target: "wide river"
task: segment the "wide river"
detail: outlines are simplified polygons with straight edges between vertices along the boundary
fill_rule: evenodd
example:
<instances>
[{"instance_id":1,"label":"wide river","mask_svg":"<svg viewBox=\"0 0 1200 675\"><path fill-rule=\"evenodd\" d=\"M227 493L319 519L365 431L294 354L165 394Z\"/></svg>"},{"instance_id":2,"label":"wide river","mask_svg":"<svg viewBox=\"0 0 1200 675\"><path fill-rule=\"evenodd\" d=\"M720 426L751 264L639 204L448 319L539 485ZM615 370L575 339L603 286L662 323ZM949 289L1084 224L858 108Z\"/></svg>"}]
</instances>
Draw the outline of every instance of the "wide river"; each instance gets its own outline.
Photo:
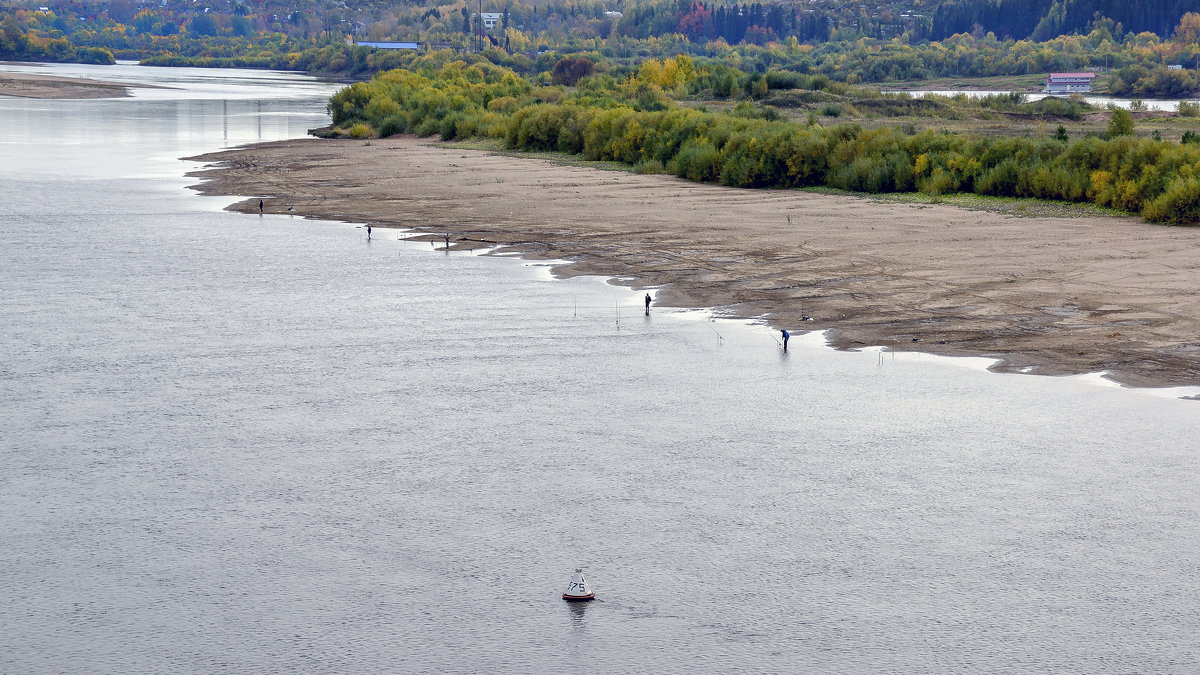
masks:
<instances>
[{"instance_id":1,"label":"wide river","mask_svg":"<svg viewBox=\"0 0 1200 675\"><path fill-rule=\"evenodd\" d=\"M658 307L643 316L640 291L593 279L553 280L545 266L505 257L439 252L377 229L372 242L353 224L224 212L230 200L196 196L182 156L250 142L296 137L325 122L324 101L335 87L287 73L119 67L47 66L41 72L158 84L124 100L0 101L0 673L486 672L1197 673L1200 663L1200 405L1175 391L1122 389L1094 376L1056 378L988 373L985 360L826 349L819 335L796 337L785 355L768 328ZM576 566L585 567L598 601L570 606L558 597Z\"/></svg>"}]
</instances>

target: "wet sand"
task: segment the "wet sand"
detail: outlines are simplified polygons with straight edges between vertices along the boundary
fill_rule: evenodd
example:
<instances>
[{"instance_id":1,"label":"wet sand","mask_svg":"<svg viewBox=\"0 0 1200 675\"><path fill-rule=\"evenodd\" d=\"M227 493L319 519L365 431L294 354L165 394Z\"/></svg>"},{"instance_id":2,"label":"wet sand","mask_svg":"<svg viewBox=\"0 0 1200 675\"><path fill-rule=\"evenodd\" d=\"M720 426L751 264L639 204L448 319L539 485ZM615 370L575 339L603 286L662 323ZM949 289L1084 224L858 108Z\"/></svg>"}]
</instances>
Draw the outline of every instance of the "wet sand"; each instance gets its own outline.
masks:
<instances>
[{"instance_id":1,"label":"wet sand","mask_svg":"<svg viewBox=\"0 0 1200 675\"><path fill-rule=\"evenodd\" d=\"M45 99L85 99L130 97L129 87L136 86L117 82L26 73L0 72L0 96Z\"/></svg>"},{"instance_id":2,"label":"wet sand","mask_svg":"<svg viewBox=\"0 0 1200 675\"><path fill-rule=\"evenodd\" d=\"M1139 386L1200 385L1200 229L1167 227L1121 217L1027 218L939 205L910 205L804 192L747 190L692 183L671 177L608 171L481 151L457 149L430 140L396 137L371 141L303 139L240 148L192 158L218 165L192 174L204 179L197 189L204 193L252 197L228 208L253 214L263 196L268 212L414 229L439 243L448 232L453 247L501 246L500 251L571 262L555 269L559 276L602 275L632 287L661 286L657 305L716 308L724 316L762 319L792 331L828 329L834 346L845 348L870 345L940 354L990 356L1001 359L994 369L1055 375L1105 371L1116 381Z\"/></svg>"}]
</instances>

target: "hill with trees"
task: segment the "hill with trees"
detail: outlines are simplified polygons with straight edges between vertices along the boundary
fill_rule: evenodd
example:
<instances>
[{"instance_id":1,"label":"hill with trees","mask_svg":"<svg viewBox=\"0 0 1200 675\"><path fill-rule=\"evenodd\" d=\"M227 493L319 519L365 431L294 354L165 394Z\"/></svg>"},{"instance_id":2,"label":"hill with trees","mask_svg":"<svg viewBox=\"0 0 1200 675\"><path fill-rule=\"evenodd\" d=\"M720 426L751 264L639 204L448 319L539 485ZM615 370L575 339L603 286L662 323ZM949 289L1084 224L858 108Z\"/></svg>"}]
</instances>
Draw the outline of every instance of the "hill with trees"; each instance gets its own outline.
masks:
<instances>
[{"instance_id":1,"label":"hill with trees","mask_svg":"<svg viewBox=\"0 0 1200 675\"><path fill-rule=\"evenodd\" d=\"M1163 37L1169 36L1184 14L1200 9L1195 0L1054 0L1050 3L1043 0L947 0L940 3L933 12L929 38L937 40L959 33L992 32L1001 37L1042 41L1062 35L1088 33L1098 19L1109 19L1119 33L1153 33Z\"/></svg>"},{"instance_id":2,"label":"hill with trees","mask_svg":"<svg viewBox=\"0 0 1200 675\"><path fill-rule=\"evenodd\" d=\"M1052 71L1094 70L1111 73L1098 83L1118 95L1188 97L1200 86L1200 14L1182 12L1196 0L1054 0L864 0L859 3L819 0L804 3L692 0L489 0L485 3L454 0L394 4L368 0L303 0L285 5L275 0L160 0L146 5L137 0L49 0L46 6L10 2L9 9L0 10L0 59L109 62L114 58L138 60L149 65L231 66L299 70L358 79L395 66L397 54L352 45L356 41L408 41L466 52L485 50L492 61L523 73L547 70L543 52L601 58L633 68L645 58L663 58L679 54L729 60L736 66L761 72L777 67L853 83L915 81L932 78L1010 76ZM478 9L501 15L495 26L481 26Z\"/></svg>"}]
</instances>

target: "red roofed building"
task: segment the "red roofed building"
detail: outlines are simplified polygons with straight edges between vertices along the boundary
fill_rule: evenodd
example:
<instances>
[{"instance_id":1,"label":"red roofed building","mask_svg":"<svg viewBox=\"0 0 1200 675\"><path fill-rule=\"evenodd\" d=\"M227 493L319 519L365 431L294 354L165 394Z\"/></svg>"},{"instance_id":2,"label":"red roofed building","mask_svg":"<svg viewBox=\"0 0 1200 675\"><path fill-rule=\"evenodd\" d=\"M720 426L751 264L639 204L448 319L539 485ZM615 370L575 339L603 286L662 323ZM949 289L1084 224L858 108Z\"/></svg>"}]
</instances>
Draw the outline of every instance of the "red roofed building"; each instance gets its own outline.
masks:
<instances>
[{"instance_id":1,"label":"red roofed building","mask_svg":"<svg viewBox=\"0 0 1200 675\"><path fill-rule=\"evenodd\" d=\"M1060 93L1086 93L1091 91L1092 83L1095 77L1095 73L1051 73L1047 76L1043 92L1051 94Z\"/></svg>"}]
</instances>

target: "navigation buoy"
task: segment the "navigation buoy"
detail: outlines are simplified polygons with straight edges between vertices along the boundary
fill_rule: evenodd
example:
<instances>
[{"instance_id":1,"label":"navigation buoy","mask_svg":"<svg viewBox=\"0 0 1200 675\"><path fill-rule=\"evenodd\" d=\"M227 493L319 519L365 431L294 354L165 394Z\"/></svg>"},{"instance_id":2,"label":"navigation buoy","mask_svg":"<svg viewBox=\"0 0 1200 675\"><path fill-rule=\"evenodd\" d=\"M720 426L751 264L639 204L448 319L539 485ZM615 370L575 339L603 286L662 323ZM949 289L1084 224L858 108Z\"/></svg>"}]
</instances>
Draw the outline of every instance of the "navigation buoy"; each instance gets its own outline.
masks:
<instances>
[{"instance_id":1,"label":"navigation buoy","mask_svg":"<svg viewBox=\"0 0 1200 675\"><path fill-rule=\"evenodd\" d=\"M576 568L574 573L567 587L562 596L565 601L572 602L580 602L593 600L595 595L588 586L581 568Z\"/></svg>"}]
</instances>

